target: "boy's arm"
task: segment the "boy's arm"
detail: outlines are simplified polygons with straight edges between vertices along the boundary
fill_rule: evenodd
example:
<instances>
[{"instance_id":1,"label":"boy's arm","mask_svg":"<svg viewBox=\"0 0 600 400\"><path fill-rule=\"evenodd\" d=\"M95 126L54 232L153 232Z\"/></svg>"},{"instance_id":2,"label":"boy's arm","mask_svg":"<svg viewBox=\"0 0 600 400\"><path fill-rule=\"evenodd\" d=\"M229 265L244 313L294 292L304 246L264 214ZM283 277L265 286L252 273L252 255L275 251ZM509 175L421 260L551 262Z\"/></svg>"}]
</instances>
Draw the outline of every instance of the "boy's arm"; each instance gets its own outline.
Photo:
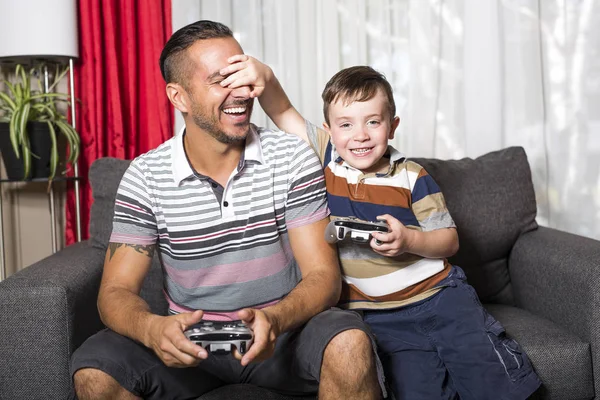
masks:
<instances>
[{"instance_id":1,"label":"boy's arm","mask_svg":"<svg viewBox=\"0 0 600 400\"><path fill-rule=\"evenodd\" d=\"M261 106L265 112L277 126L281 130L298 136L310 144L307 134L305 120L299 112L294 108L277 78L270 67L249 56L243 54L232 56L228 60L231 64L220 71L221 75L227 77L220 83L221 86L233 89L238 87L247 86L251 86L251 98L258 97Z\"/></svg>"},{"instance_id":2,"label":"boy's arm","mask_svg":"<svg viewBox=\"0 0 600 400\"><path fill-rule=\"evenodd\" d=\"M392 257L405 253L409 253L428 258L445 258L454 255L458 250L459 244L457 232L455 228L443 228L430 231L420 231L408 228L395 218L390 215L386 214L377 218L387 222L391 232L386 234L374 232L372 235L374 239L379 240L382 244L372 241L371 246L375 251L383 255Z\"/></svg>"},{"instance_id":3,"label":"boy's arm","mask_svg":"<svg viewBox=\"0 0 600 400\"><path fill-rule=\"evenodd\" d=\"M415 174L416 178L411 187L411 208L416 221L406 220L407 226L397 219L388 214L376 217L386 221L390 229L390 233L378 233L372 234L375 240L371 241L371 247L380 254L391 257L406 253L416 254L428 258L443 258L452 256L458 251L459 241L455 224L447 208L444 197L438 185L423 167L409 160L404 166L405 171Z\"/></svg>"},{"instance_id":4,"label":"boy's arm","mask_svg":"<svg viewBox=\"0 0 600 400\"><path fill-rule=\"evenodd\" d=\"M409 241L408 251L407 252L429 258L445 258L453 256L458 251L459 245L458 236L456 228L444 228L436 230L424 232L422 231L411 230L413 233L412 240Z\"/></svg>"}]
</instances>

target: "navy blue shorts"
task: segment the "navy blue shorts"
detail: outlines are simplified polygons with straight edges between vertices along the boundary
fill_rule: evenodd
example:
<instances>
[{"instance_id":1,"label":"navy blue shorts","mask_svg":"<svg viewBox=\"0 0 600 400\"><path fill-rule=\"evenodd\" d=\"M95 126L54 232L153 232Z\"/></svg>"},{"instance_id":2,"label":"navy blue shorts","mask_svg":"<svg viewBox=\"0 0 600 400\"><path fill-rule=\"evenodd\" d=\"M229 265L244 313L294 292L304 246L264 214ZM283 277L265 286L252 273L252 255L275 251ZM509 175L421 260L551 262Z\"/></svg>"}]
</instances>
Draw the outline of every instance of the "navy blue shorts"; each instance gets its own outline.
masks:
<instances>
[{"instance_id":1,"label":"navy blue shorts","mask_svg":"<svg viewBox=\"0 0 600 400\"><path fill-rule=\"evenodd\" d=\"M526 399L542 384L534 371L528 358L516 341L506 336L504 329L482 306L473 287L467 284L464 272L458 267L453 267L448 278L441 282L445 287L435 295L421 302L401 308L388 311L364 311L364 320L370 325L378 344L379 355L392 390L397 400L444 399L479 400Z\"/></svg>"}]
</instances>

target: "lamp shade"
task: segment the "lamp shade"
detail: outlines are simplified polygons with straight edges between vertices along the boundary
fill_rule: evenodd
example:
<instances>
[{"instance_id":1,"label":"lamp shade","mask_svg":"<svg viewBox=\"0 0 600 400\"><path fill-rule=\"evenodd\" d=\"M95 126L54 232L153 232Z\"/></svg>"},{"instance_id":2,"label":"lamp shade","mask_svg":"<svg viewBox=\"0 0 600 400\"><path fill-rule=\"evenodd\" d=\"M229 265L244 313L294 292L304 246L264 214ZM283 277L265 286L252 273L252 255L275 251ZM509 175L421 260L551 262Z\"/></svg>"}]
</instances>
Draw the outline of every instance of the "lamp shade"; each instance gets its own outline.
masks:
<instances>
[{"instance_id":1,"label":"lamp shade","mask_svg":"<svg viewBox=\"0 0 600 400\"><path fill-rule=\"evenodd\" d=\"M75 0L0 0L0 59L33 59L37 58L61 61L71 58L78 58L77 5Z\"/></svg>"}]
</instances>

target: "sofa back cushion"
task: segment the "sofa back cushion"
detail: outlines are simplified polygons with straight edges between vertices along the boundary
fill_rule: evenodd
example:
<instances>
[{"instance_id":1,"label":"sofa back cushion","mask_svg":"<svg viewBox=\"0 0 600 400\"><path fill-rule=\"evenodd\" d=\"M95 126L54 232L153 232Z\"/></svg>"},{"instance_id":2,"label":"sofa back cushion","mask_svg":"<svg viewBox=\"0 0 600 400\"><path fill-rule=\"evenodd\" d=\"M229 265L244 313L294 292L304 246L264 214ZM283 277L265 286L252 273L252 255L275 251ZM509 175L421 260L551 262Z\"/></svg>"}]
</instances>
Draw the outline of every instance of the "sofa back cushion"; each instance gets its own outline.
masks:
<instances>
[{"instance_id":1,"label":"sofa back cushion","mask_svg":"<svg viewBox=\"0 0 600 400\"><path fill-rule=\"evenodd\" d=\"M106 249L109 241L112 230L112 224L116 194L122 177L129 166L130 161L109 157L105 157L97 160L92 163L89 173L89 180L92 191L93 202L90 213L90 220L89 229L90 237L94 246L99 248Z\"/></svg>"},{"instance_id":2,"label":"sofa back cushion","mask_svg":"<svg viewBox=\"0 0 600 400\"><path fill-rule=\"evenodd\" d=\"M439 185L444 195L450 212L457 226L460 244L460 250L449 261L463 268L470 284L474 286L482 302L514 304L507 262L509 254L519 235L538 227L535 219L537 210L530 168L524 149L520 147L511 147L502 150L489 153L475 159L445 160L418 158L412 159L423 166Z\"/></svg>"},{"instance_id":3,"label":"sofa back cushion","mask_svg":"<svg viewBox=\"0 0 600 400\"><path fill-rule=\"evenodd\" d=\"M107 248L112 230L112 224L116 194L122 177L131 161L108 157L95 160L89 170L89 180L92 190L93 203L91 209L89 230L92 246L103 249ZM163 278L162 269L156 252L150 270L143 284L141 295L148 303L153 312L163 315L167 312L167 304L163 294Z\"/></svg>"},{"instance_id":4,"label":"sofa back cushion","mask_svg":"<svg viewBox=\"0 0 600 400\"><path fill-rule=\"evenodd\" d=\"M475 159L445 160L418 158L412 160L422 165L436 181L444 194L450 212L457 226L461 248L450 261L464 269L471 284L475 287L482 301L509 304L513 303L507 260L512 247L520 234L538 228L535 219L537 210L530 168L525 152L522 147L512 147L489 153ZM91 209L90 234L94 246L106 249L111 232L116 193L122 176L129 165L129 161L106 157L92 163L89 176L94 201ZM158 260L155 255L150 276L156 276L152 282L147 282L150 301L156 307L163 307L162 282Z\"/></svg>"}]
</instances>

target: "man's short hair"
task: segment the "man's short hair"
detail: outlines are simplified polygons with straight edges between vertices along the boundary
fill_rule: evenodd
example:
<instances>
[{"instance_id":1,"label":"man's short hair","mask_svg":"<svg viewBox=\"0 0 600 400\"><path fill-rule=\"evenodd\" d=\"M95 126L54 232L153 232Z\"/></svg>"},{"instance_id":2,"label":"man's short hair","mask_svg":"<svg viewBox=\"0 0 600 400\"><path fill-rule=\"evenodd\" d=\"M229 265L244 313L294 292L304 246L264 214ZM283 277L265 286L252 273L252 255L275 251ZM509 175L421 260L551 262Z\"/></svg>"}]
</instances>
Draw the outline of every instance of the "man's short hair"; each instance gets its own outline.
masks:
<instances>
[{"instance_id":1,"label":"man's short hair","mask_svg":"<svg viewBox=\"0 0 600 400\"><path fill-rule=\"evenodd\" d=\"M185 78L190 66L190 61L185 54L185 50L198 40L233 37L232 31L226 26L220 23L206 20L200 20L184 27L175 32L166 43L161 53L159 63L162 76L166 83L172 82L181 84L185 87Z\"/></svg>"},{"instance_id":2,"label":"man's short hair","mask_svg":"<svg viewBox=\"0 0 600 400\"><path fill-rule=\"evenodd\" d=\"M388 100L388 108L390 121L394 118L396 113L395 103L392 89L390 83L386 80L385 76L368 66L355 66L341 70L332 77L326 85L322 93L323 106L323 110L325 121L329 125L329 117L328 113L330 105L337 101L342 101L345 106L355 101L363 102L371 99L376 95L377 90L381 88L384 92Z\"/></svg>"}]
</instances>

